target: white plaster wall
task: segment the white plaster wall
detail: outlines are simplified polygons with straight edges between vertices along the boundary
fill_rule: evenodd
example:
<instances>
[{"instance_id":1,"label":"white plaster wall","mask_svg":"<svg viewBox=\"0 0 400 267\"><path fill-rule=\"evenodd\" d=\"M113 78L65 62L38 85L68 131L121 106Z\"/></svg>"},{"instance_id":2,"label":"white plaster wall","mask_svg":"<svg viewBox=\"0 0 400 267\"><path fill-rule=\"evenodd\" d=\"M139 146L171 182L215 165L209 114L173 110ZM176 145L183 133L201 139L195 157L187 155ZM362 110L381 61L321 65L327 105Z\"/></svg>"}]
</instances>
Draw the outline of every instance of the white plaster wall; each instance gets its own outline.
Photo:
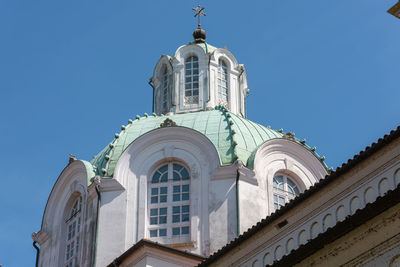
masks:
<instances>
[{"instance_id":1,"label":"white plaster wall","mask_svg":"<svg viewBox=\"0 0 400 267\"><path fill-rule=\"evenodd\" d=\"M174 94L174 78L172 66L170 62L171 58L165 55L162 55L155 67L153 72L153 76L151 80L155 89L155 104L154 109L155 107L155 113L159 115L162 113L166 113L169 111L173 111L173 107L175 106L175 102L172 102L172 97ZM168 90L169 92L168 97L167 112L164 111L162 105L162 81L163 71L165 67L167 69L168 77Z\"/></svg>"},{"instance_id":2,"label":"white plaster wall","mask_svg":"<svg viewBox=\"0 0 400 267\"><path fill-rule=\"evenodd\" d=\"M272 263L273 261L278 260L285 254L290 253L286 245L289 239L294 239L294 249L298 248L302 243L299 237L301 232L305 234L306 242L311 239L315 238L319 234L325 232L327 228L324 229L324 218L328 215L332 219L330 227L332 227L347 216L354 214L351 208L352 200L356 197L361 201L356 210L364 208L370 202L375 200L379 195L383 195L389 190L393 190L400 182L397 178L400 171L400 157L395 157L387 164L379 168L373 173L371 173L361 180L355 181L353 186L347 188L347 190L333 196L327 196L332 198L323 202L318 210L310 214L304 214L304 220L297 222L290 230L286 229L285 232L281 232L280 237L274 240L268 240L265 244L260 246L250 255L248 255L243 263L249 264L256 259L260 259L268 254L267 260L264 264ZM398 248L392 252L388 252L387 256L383 255L377 257L373 257L369 266L381 266L378 263L386 262L393 253L397 253ZM342 219L338 219L337 213L338 208L344 206L344 213ZM369 202L364 200L367 190L371 190L373 196ZM379 193L381 182L387 180L387 186L384 192ZM283 254L276 255L276 251L279 246L283 248ZM317 225L313 234L313 226Z\"/></svg>"},{"instance_id":3,"label":"white plaster wall","mask_svg":"<svg viewBox=\"0 0 400 267\"><path fill-rule=\"evenodd\" d=\"M243 66L238 64L237 60L231 52L225 48L218 48L211 54L206 54L202 48L194 44L189 44L179 48L174 57L171 57L163 55L157 63L151 79L153 81L155 89L155 112L158 114L162 113L161 104L161 73L163 66L167 67L169 75L169 93L168 110L175 113L190 112L194 111L211 109L221 104L218 98L218 94L217 77L219 60L222 59L228 65L228 85L229 87L227 108L232 112L241 116L245 116L245 92L248 90L246 73ZM186 58L193 55L197 56L199 60L199 104L184 105L184 100L185 68L184 63Z\"/></svg>"},{"instance_id":4,"label":"white plaster wall","mask_svg":"<svg viewBox=\"0 0 400 267\"><path fill-rule=\"evenodd\" d=\"M124 187L127 188L126 208L122 205L119 209L126 213L125 245L123 249L127 249L143 238L149 238L147 228L148 223L147 204L147 188L150 174L154 168L165 162L172 161L182 162L189 170L191 174L191 217L190 221L191 225L190 246L182 248L203 255L208 254L210 241L209 208L208 201L209 183L211 178L216 171L219 165L219 161L218 154L213 145L205 136L193 130L182 127L167 127L154 130L140 137L131 144L125 151L120 158L116 166L114 178ZM161 243L168 243L173 242L173 240L156 240Z\"/></svg>"},{"instance_id":5,"label":"white plaster wall","mask_svg":"<svg viewBox=\"0 0 400 267\"><path fill-rule=\"evenodd\" d=\"M209 190L209 204L210 236L209 253L213 253L237 236L237 222L236 199L235 175L230 178L226 178L222 180L216 180L211 182Z\"/></svg>"},{"instance_id":6,"label":"white plaster wall","mask_svg":"<svg viewBox=\"0 0 400 267\"><path fill-rule=\"evenodd\" d=\"M245 181L239 181L239 206L240 230L240 234L241 234L250 228L262 219L266 217L264 212L266 204L266 200L264 197L264 191L259 188L258 184L252 183Z\"/></svg>"},{"instance_id":7,"label":"white plaster wall","mask_svg":"<svg viewBox=\"0 0 400 267\"><path fill-rule=\"evenodd\" d=\"M127 191L122 190L101 192L101 206L99 214L96 260L97 266L106 266L125 251L126 227Z\"/></svg>"},{"instance_id":8,"label":"white plaster wall","mask_svg":"<svg viewBox=\"0 0 400 267\"><path fill-rule=\"evenodd\" d=\"M232 53L228 50L224 48L218 48L213 53L210 58L210 71L213 75L210 85L210 89L212 97L209 104L210 107L214 107L217 105L224 104L219 101L218 96L218 82L217 75L218 71L219 61L222 60L227 64L228 74L228 102L226 106L231 112L239 115L243 117L243 113L241 109L241 104L244 100L241 95L240 91L247 87L247 79L245 79L241 87L238 82L239 77L246 74L241 71L237 60Z\"/></svg>"},{"instance_id":9,"label":"white plaster wall","mask_svg":"<svg viewBox=\"0 0 400 267\"><path fill-rule=\"evenodd\" d=\"M175 56L172 61L173 68L175 75L177 79L175 85L175 90L176 94L175 97L177 104L175 111L176 113L193 111L200 110L204 110L206 102L208 95L208 63L209 57L202 48L196 45L187 45L182 47L177 51ZM199 104L184 104L185 82L185 59L193 55L197 56L199 61Z\"/></svg>"},{"instance_id":10,"label":"white plaster wall","mask_svg":"<svg viewBox=\"0 0 400 267\"><path fill-rule=\"evenodd\" d=\"M262 215L264 217L274 212L273 201L273 178L277 173L286 174L291 177L298 186L301 192L305 190L327 175L327 171L319 160L312 153L302 146L292 141L284 139L272 139L260 146L256 153L254 160L254 171L257 178L257 182L262 193L261 194L260 198L265 200L266 205L261 205L264 209Z\"/></svg>"},{"instance_id":11,"label":"white plaster wall","mask_svg":"<svg viewBox=\"0 0 400 267\"><path fill-rule=\"evenodd\" d=\"M81 213L82 225L80 247L81 247L80 260L84 265L90 265L92 258L93 232L94 222L92 216L87 216L93 214L93 202L95 199L88 197L87 186L87 172L84 164L80 161L76 160L67 166L62 172L58 178L50 194L44 213L41 230L33 235L34 240L38 242L41 248L39 266L56 266L64 264L65 252L66 228L65 220L69 217L68 212L73 202L79 195L82 196L82 209Z\"/></svg>"}]
</instances>

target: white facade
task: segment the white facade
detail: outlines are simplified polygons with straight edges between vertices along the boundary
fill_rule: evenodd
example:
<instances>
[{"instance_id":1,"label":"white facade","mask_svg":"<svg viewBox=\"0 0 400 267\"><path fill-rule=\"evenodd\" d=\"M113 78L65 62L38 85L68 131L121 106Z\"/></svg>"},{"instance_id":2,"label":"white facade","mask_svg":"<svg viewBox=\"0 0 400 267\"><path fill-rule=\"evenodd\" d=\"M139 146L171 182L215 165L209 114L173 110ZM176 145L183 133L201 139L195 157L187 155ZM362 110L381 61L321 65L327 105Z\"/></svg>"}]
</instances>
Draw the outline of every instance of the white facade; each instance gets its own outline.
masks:
<instances>
[{"instance_id":1,"label":"white facade","mask_svg":"<svg viewBox=\"0 0 400 267\"><path fill-rule=\"evenodd\" d=\"M66 167L60 175L55 184L49 197L44 214L40 232L32 234L33 239L40 244L41 251L40 254L40 266L66 266L67 260L66 255L68 251L68 230L70 214L73 205L77 199L82 198L82 204L79 212L81 220L79 243L74 245L74 258L77 253L77 258L79 263L84 266L88 266L93 262L94 254L94 249L93 245L95 236L94 233L96 213L96 195L93 189L94 183L91 188L88 188L88 176L92 176L87 167L90 163L83 161L74 161Z\"/></svg>"},{"instance_id":2,"label":"white facade","mask_svg":"<svg viewBox=\"0 0 400 267\"><path fill-rule=\"evenodd\" d=\"M165 239L155 239L153 240L201 255L206 256L214 252L273 211L272 184L273 173L288 173L298 184L302 191L326 175L326 171L320 162L307 150L299 145L287 140L273 141L265 143L256 154L254 171L243 166L240 162L229 166L219 166L217 152L209 140L202 135L192 130L178 127L167 127L152 131L135 140L123 154L117 164L114 177L101 179L100 185L101 198L97 232L96 266L105 266L142 238L151 239L149 235L148 190L151 174L161 163L178 162L187 167L191 175L190 208L190 239L183 242ZM79 195L83 197L83 222L92 241L95 224L97 198L93 185L87 188L87 170L77 168L81 161L76 161L69 165L60 177L51 195L45 212L44 225L40 233L49 237L41 243L41 266L50 266L63 261L65 235L63 216L60 212L67 209L70 201ZM82 260L92 249L87 243L80 252ZM92 261L86 258L82 263Z\"/></svg>"},{"instance_id":3,"label":"white facade","mask_svg":"<svg viewBox=\"0 0 400 267\"><path fill-rule=\"evenodd\" d=\"M205 43L201 44L191 43L179 48L173 57L163 55L156 65L153 76L151 79L154 85L155 91L154 99L155 103L155 111L157 114L178 113L190 112L211 109L218 105L222 105L228 108L231 112L245 117L245 99L249 91L247 87L247 78L244 66L239 64L237 60L232 53L225 48L215 48ZM187 73L188 70L185 63L190 57L196 57L198 60L198 69L193 70L195 71L198 93L198 101L188 101L185 91L188 76ZM226 67L226 80L227 98L220 98L218 92L219 88L218 77L219 70L222 62ZM167 105L164 107L165 91L167 86ZM167 74L167 84L166 88L164 83L165 71Z\"/></svg>"},{"instance_id":4,"label":"white facade","mask_svg":"<svg viewBox=\"0 0 400 267\"><path fill-rule=\"evenodd\" d=\"M276 174L284 174L302 192L325 176L327 172L320 159L308 149L293 139L277 138L267 141L255 151L254 168L250 169L238 159L230 165L222 166L217 149L205 135L189 128L171 126L153 129L135 139L123 152L117 161L113 177L96 177L90 163L76 160L67 166L58 179L50 195L45 211L41 230L32 236L40 245L40 266L67 266L71 241L68 235L68 215L75 200L82 197L80 238L75 241L75 252L80 266L105 266L142 239L147 239L206 257L216 251L259 221L275 211L274 204L275 190L283 190L272 184ZM227 49L209 47L213 52L206 51L203 45L193 43L179 48L174 57L162 56L156 66L152 80L155 88L155 113L182 113L207 110L222 104L233 113L245 118L245 100L248 89L245 69ZM186 168L190 176L187 181L181 183L189 187L177 187L172 180L161 186L155 186L151 180L160 166L168 165L169 180L175 163ZM186 95L188 70L185 66L185 59L196 56L198 61L191 59L190 75L198 75L198 85L194 85L194 77L190 81L191 99ZM185 199L175 200L173 195L188 189ZM197 99L192 97L197 87L198 91ZM181 214L175 213L179 206ZM180 233L173 232L180 227ZM155 234L154 229L161 229Z\"/></svg>"},{"instance_id":5,"label":"white facade","mask_svg":"<svg viewBox=\"0 0 400 267\"><path fill-rule=\"evenodd\" d=\"M300 202L297 206L287 211L281 216L262 227L253 235L236 246L229 249L217 260L206 266L238 266L249 267L264 266L278 262L286 255L290 255L293 251L308 243L335 226L343 222L358 211L362 210L376 201L378 197L383 198L392 191L399 190L400 178L400 141L396 140L380 151L372 151L373 155L359 163L354 167L332 180L327 185ZM356 224L355 230L347 232L332 242L326 243L317 251L307 255L303 261L299 261L296 266L398 266L398 260L400 256L400 226L399 203L393 201L390 206L386 206L387 210L363 223ZM356 155L354 161L360 156Z\"/></svg>"}]
</instances>

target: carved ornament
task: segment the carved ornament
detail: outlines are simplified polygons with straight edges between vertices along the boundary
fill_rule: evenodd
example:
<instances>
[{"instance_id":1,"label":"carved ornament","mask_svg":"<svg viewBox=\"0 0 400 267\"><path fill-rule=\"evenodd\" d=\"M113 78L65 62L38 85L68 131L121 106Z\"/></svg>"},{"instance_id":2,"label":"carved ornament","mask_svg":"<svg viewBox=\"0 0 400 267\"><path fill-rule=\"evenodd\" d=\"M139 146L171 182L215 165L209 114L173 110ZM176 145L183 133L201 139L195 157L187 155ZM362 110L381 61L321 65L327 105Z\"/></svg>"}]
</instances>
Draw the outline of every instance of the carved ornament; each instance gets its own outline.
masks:
<instances>
[{"instance_id":1,"label":"carved ornament","mask_svg":"<svg viewBox=\"0 0 400 267\"><path fill-rule=\"evenodd\" d=\"M166 127L170 127L177 126L177 124L172 120L168 118L164 121L164 122L160 124L161 129L162 128Z\"/></svg>"}]
</instances>

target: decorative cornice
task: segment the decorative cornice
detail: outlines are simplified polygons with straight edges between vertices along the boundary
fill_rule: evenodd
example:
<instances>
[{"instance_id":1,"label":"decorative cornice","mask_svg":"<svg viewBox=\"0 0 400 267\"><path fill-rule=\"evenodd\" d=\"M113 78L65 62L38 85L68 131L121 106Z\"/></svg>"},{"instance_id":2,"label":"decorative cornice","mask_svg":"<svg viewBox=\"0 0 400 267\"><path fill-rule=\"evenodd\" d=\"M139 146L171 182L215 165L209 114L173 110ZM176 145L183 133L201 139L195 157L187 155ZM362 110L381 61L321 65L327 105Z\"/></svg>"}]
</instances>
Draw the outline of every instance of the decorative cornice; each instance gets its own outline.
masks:
<instances>
[{"instance_id":1,"label":"decorative cornice","mask_svg":"<svg viewBox=\"0 0 400 267\"><path fill-rule=\"evenodd\" d=\"M239 178L240 181L243 181L254 185L258 185L258 182L254 171L244 166L244 165L241 161L237 161L237 169L240 175Z\"/></svg>"},{"instance_id":2,"label":"decorative cornice","mask_svg":"<svg viewBox=\"0 0 400 267\"><path fill-rule=\"evenodd\" d=\"M400 203L400 185L395 189L386 193L383 197L379 196L375 202L367 204L365 208L359 210L353 215L347 217L344 221L337 223L334 227L330 228L325 232L296 249L291 251L291 253L285 256L278 261L275 261L271 266L292 266L300 262L308 257L328 244L349 233L349 232L366 223L387 210ZM354 245L358 242L362 242L371 232L378 232L380 228L384 227L391 224L400 218L400 211L395 211L388 216L383 218L380 222L369 226L366 230L361 232L358 236L353 238L351 242L342 244L337 248L330 251L334 257L338 253L347 249Z\"/></svg>"},{"instance_id":3,"label":"decorative cornice","mask_svg":"<svg viewBox=\"0 0 400 267\"><path fill-rule=\"evenodd\" d=\"M349 266L364 266L372 259L374 259L386 252L396 247L400 244L400 234L398 234L388 240L386 240L375 247L371 249L352 260L348 262L343 265L344 267ZM375 231L375 229L371 229L371 231Z\"/></svg>"},{"instance_id":4,"label":"decorative cornice","mask_svg":"<svg viewBox=\"0 0 400 267\"><path fill-rule=\"evenodd\" d=\"M164 121L164 122L160 124L161 129L162 128L167 127L176 127L177 125L174 121L168 118L165 120Z\"/></svg>"},{"instance_id":5,"label":"decorative cornice","mask_svg":"<svg viewBox=\"0 0 400 267\"><path fill-rule=\"evenodd\" d=\"M125 190L125 189L116 179L112 178L102 178L101 181L100 192L117 191Z\"/></svg>"},{"instance_id":6,"label":"decorative cornice","mask_svg":"<svg viewBox=\"0 0 400 267\"><path fill-rule=\"evenodd\" d=\"M69 157L68 165L69 165L73 162L77 160L77 158L72 154L70 154Z\"/></svg>"},{"instance_id":7,"label":"decorative cornice","mask_svg":"<svg viewBox=\"0 0 400 267\"><path fill-rule=\"evenodd\" d=\"M33 232L31 236L33 240L37 242L40 246L47 241L50 237L51 236L42 230L38 231L40 232Z\"/></svg>"},{"instance_id":8,"label":"decorative cornice","mask_svg":"<svg viewBox=\"0 0 400 267\"><path fill-rule=\"evenodd\" d=\"M304 201L309 198L334 181L350 171L358 165L370 158L376 153L384 148L388 145L396 140L400 137L400 126L395 130L391 131L390 134L384 136L363 151L356 155L341 166L304 192L283 207L267 217L233 240L217 251L200 264L199 266L205 266L211 264L224 255L253 236L259 233L264 228L276 221L281 217ZM339 222L336 226L341 224Z\"/></svg>"},{"instance_id":9,"label":"decorative cornice","mask_svg":"<svg viewBox=\"0 0 400 267\"><path fill-rule=\"evenodd\" d=\"M212 177L212 181L218 180L231 179L236 179L236 176L237 168L233 163L232 165L219 167L216 171Z\"/></svg>"},{"instance_id":10,"label":"decorative cornice","mask_svg":"<svg viewBox=\"0 0 400 267\"><path fill-rule=\"evenodd\" d=\"M284 134L283 137L284 138L292 141L296 141L295 136L296 135L292 132L288 132Z\"/></svg>"}]
</instances>

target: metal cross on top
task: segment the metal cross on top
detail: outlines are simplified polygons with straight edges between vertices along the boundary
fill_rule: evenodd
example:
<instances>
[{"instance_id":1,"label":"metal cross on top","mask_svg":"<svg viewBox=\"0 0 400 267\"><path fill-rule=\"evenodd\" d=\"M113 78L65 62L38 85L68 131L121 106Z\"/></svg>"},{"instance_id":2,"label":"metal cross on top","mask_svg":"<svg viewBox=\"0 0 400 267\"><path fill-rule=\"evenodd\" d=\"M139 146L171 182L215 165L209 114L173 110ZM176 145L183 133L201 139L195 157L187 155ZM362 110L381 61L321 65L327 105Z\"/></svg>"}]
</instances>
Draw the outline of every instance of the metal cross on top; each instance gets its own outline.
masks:
<instances>
[{"instance_id":1,"label":"metal cross on top","mask_svg":"<svg viewBox=\"0 0 400 267\"><path fill-rule=\"evenodd\" d=\"M196 9L194 8L191 9L193 10L197 13L193 16L196 17L197 15L198 19L198 28L201 28L200 19L201 16L203 16L201 15L206 16L206 15L207 14L202 11L206 8L204 7L200 7L200 4Z\"/></svg>"}]
</instances>

